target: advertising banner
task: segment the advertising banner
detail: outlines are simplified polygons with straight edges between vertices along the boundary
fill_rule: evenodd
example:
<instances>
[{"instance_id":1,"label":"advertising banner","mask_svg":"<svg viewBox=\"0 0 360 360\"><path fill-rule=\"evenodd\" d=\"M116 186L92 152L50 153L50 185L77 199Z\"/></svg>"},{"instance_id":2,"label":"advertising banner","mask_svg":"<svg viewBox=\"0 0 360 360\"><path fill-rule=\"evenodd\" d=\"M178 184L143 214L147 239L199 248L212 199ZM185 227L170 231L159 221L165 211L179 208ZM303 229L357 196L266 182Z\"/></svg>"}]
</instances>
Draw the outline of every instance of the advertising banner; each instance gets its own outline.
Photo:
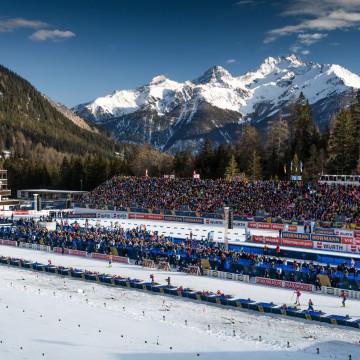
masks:
<instances>
[{"instance_id":1,"label":"advertising banner","mask_svg":"<svg viewBox=\"0 0 360 360\"><path fill-rule=\"evenodd\" d=\"M164 219L164 215L156 214L135 213L129 213L128 216L129 219L139 219L154 220L163 221Z\"/></svg>"},{"instance_id":2,"label":"advertising banner","mask_svg":"<svg viewBox=\"0 0 360 360\"><path fill-rule=\"evenodd\" d=\"M351 237L342 237L341 239L341 243L347 245L360 245L360 239L358 239Z\"/></svg>"},{"instance_id":3,"label":"advertising banner","mask_svg":"<svg viewBox=\"0 0 360 360\"><path fill-rule=\"evenodd\" d=\"M0 240L0 243L1 245L14 246L16 247L17 246L17 242L16 241L6 240Z\"/></svg>"},{"instance_id":4,"label":"advertising banner","mask_svg":"<svg viewBox=\"0 0 360 360\"><path fill-rule=\"evenodd\" d=\"M328 235L312 234L311 239L311 240L316 241L323 242L340 243L341 243L341 237L337 236Z\"/></svg>"},{"instance_id":5,"label":"advertising banner","mask_svg":"<svg viewBox=\"0 0 360 360\"><path fill-rule=\"evenodd\" d=\"M267 286L282 287L282 281L280 280L278 280L267 278L256 277L256 284L267 285Z\"/></svg>"},{"instance_id":6,"label":"advertising banner","mask_svg":"<svg viewBox=\"0 0 360 360\"><path fill-rule=\"evenodd\" d=\"M288 238L302 240L310 240L311 238L311 234L305 233L286 232L284 232L286 231L282 232L282 237L284 238Z\"/></svg>"},{"instance_id":7,"label":"advertising banner","mask_svg":"<svg viewBox=\"0 0 360 360\"><path fill-rule=\"evenodd\" d=\"M182 222L184 221L183 217L179 216L164 216L164 221L177 222Z\"/></svg>"},{"instance_id":8,"label":"advertising banner","mask_svg":"<svg viewBox=\"0 0 360 360\"><path fill-rule=\"evenodd\" d=\"M309 284L300 283L287 281L277 280L268 278L256 277L255 281L257 285L258 284L276 287L281 287L291 289L299 289L303 291L307 291L312 292L313 290L313 285Z\"/></svg>"},{"instance_id":9,"label":"advertising banner","mask_svg":"<svg viewBox=\"0 0 360 360\"><path fill-rule=\"evenodd\" d=\"M348 230L334 229L334 231L335 235L342 236L350 237L354 237L354 231Z\"/></svg>"},{"instance_id":10,"label":"advertising banner","mask_svg":"<svg viewBox=\"0 0 360 360\"><path fill-rule=\"evenodd\" d=\"M184 222L189 223L203 224L204 223L204 219L203 218L193 217L184 217L183 220Z\"/></svg>"},{"instance_id":11,"label":"advertising banner","mask_svg":"<svg viewBox=\"0 0 360 360\"><path fill-rule=\"evenodd\" d=\"M290 246L306 248L313 248L313 242L310 240L306 240L290 239L282 238L281 240L281 244L285 246Z\"/></svg>"},{"instance_id":12,"label":"advertising banner","mask_svg":"<svg viewBox=\"0 0 360 360\"><path fill-rule=\"evenodd\" d=\"M95 213L73 213L75 214L70 213L66 215L68 219L69 218L95 218L97 217Z\"/></svg>"},{"instance_id":13,"label":"advertising banner","mask_svg":"<svg viewBox=\"0 0 360 360\"><path fill-rule=\"evenodd\" d=\"M360 245L346 245L346 251L350 253L356 253L356 254L360 253Z\"/></svg>"},{"instance_id":14,"label":"advertising banner","mask_svg":"<svg viewBox=\"0 0 360 360\"><path fill-rule=\"evenodd\" d=\"M314 232L317 234L321 234L332 235L336 234L334 232L334 229L317 228L316 228L315 227Z\"/></svg>"},{"instance_id":15,"label":"advertising banner","mask_svg":"<svg viewBox=\"0 0 360 360\"><path fill-rule=\"evenodd\" d=\"M112 256L112 261L116 262L125 263L129 264L129 259L128 257L116 256ZM96 253L92 253L91 256L92 258L97 259L105 260L109 260L109 255L105 254Z\"/></svg>"},{"instance_id":16,"label":"advertising banner","mask_svg":"<svg viewBox=\"0 0 360 360\"><path fill-rule=\"evenodd\" d=\"M118 219L128 219L128 214L126 213L117 213L113 215L115 216L114 217Z\"/></svg>"},{"instance_id":17,"label":"advertising banner","mask_svg":"<svg viewBox=\"0 0 360 360\"><path fill-rule=\"evenodd\" d=\"M224 225L224 220L218 219L210 219L206 218L205 217L204 222L206 225L219 226L223 227ZM234 228L235 226L235 220L234 222Z\"/></svg>"},{"instance_id":18,"label":"advertising banner","mask_svg":"<svg viewBox=\"0 0 360 360\"><path fill-rule=\"evenodd\" d=\"M347 251L347 247L348 245L333 243L317 241L314 241L313 244L314 244L313 247L315 249L323 250L338 251Z\"/></svg>"},{"instance_id":19,"label":"advertising banner","mask_svg":"<svg viewBox=\"0 0 360 360\"><path fill-rule=\"evenodd\" d=\"M245 221L242 221L234 220L233 223L234 228L247 228L247 224L249 224Z\"/></svg>"},{"instance_id":20,"label":"advertising banner","mask_svg":"<svg viewBox=\"0 0 360 360\"><path fill-rule=\"evenodd\" d=\"M287 281L284 281L283 287L291 289L299 289L305 291L309 291L309 292L313 291L313 285L309 284L300 283Z\"/></svg>"},{"instance_id":21,"label":"advertising banner","mask_svg":"<svg viewBox=\"0 0 360 360\"><path fill-rule=\"evenodd\" d=\"M280 238L276 237L263 236L253 235L252 237L252 241L258 243L264 243L276 245L280 245Z\"/></svg>"}]
</instances>

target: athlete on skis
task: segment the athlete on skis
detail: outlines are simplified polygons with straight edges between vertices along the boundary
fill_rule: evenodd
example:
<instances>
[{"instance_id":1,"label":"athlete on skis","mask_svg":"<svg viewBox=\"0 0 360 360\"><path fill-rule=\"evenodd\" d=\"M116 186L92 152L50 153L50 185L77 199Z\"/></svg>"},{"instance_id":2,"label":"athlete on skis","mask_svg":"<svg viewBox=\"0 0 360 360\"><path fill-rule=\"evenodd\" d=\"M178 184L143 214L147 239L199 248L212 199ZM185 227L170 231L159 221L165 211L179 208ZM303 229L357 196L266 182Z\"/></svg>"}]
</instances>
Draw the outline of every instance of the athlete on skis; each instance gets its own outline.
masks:
<instances>
[{"instance_id":1,"label":"athlete on skis","mask_svg":"<svg viewBox=\"0 0 360 360\"><path fill-rule=\"evenodd\" d=\"M342 306L345 307L345 303L347 299L347 295L345 291L346 290L341 290L341 293L339 297L343 298L342 299Z\"/></svg>"},{"instance_id":2,"label":"athlete on skis","mask_svg":"<svg viewBox=\"0 0 360 360\"><path fill-rule=\"evenodd\" d=\"M308 311L314 311L313 305L314 305L311 299L309 299L308 304Z\"/></svg>"},{"instance_id":3,"label":"athlete on skis","mask_svg":"<svg viewBox=\"0 0 360 360\"><path fill-rule=\"evenodd\" d=\"M300 300L301 292L299 288L298 288L293 292L296 294L296 298L295 305L299 305L300 307Z\"/></svg>"}]
</instances>

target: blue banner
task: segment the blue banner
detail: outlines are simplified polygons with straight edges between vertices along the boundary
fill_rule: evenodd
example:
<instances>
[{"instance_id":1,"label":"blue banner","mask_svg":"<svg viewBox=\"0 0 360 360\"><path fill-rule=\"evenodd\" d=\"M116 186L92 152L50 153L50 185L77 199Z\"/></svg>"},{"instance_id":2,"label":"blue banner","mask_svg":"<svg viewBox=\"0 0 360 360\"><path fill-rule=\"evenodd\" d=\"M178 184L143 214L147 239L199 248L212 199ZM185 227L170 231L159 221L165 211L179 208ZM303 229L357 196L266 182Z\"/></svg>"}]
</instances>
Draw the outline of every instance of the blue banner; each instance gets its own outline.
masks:
<instances>
[{"instance_id":1,"label":"blue banner","mask_svg":"<svg viewBox=\"0 0 360 360\"><path fill-rule=\"evenodd\" d=\"M285 238L293 239L304 240L309 240L311 239L311 235L308 233L303 233L285 232L286 231L282 232L282 237Z\"/></svg>"}]
</instances>

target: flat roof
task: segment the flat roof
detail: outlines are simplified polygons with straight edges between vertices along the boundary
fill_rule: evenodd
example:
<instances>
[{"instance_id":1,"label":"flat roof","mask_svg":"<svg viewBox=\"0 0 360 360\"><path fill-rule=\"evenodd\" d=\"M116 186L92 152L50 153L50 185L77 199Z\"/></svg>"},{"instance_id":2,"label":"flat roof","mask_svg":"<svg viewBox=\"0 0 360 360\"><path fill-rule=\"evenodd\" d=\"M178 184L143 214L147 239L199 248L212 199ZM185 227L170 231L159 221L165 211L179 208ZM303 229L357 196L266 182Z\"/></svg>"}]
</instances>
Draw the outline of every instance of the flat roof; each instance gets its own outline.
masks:
<instances>
[{"instance_id":1,"label":"flat roof","mask_svg":"<svg viewBox=\"0 0 360 360\"><path fill-rule=\"evenodd\" d=\"M19 189L18 192L20 191L23 192L30 192L34 193L38 192L45 193L65 193L80 194L87 193L87 191L73 190L58 190L40 189Z\"/></svg>"}]
</instances>

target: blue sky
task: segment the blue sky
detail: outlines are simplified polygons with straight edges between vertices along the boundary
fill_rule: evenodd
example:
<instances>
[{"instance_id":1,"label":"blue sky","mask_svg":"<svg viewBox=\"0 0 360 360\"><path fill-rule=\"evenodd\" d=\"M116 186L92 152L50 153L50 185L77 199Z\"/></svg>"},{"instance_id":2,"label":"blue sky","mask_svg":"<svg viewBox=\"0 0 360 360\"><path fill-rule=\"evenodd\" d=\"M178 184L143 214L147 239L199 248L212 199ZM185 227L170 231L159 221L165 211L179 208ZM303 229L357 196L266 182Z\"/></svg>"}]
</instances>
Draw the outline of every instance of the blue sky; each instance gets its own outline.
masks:
<instances>
[{"instance_id":1,"label":"blue sky","mask_svg":"<svg viewBox=\"0 0 360 360\"><path fill-rule=\"evenodd\" d=\"M41 0L10 0L2 3L0 9L0 63L31 82L37 89L51 98L70 107L111 93L115 90L132 88L149 83L153 77L163 74L176 81L193 80L214 65L223 66L235 76L239 76L261 64L266 57L294 53L306 61L339 64L360 76L360 0L168 0L105 0L95 3L82 0L45 1Z\"/></svg>"}]
</instances>

